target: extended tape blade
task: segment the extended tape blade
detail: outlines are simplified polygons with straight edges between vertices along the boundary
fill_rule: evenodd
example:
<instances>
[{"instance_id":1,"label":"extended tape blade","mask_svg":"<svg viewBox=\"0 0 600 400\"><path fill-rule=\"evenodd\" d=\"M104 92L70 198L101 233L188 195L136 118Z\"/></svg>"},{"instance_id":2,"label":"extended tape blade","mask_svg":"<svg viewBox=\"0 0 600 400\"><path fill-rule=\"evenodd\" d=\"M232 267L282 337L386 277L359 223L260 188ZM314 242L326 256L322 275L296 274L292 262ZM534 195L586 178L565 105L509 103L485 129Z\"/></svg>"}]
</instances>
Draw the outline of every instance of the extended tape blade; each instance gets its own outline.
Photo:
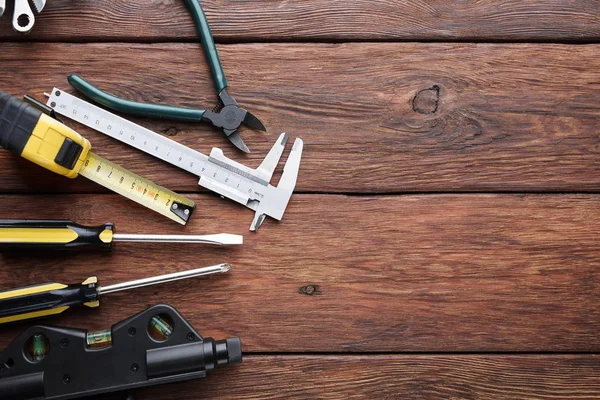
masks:
<instances>
[{"instance_id":1,"label":"extended tape blade","mask_svg":"<svg viewBox=\"0 0 600 400\"><path fill-rule=\"evenodd\" d=\"M172 220L184 225L188 222L195 207L194 202L128 170L90 152L79 174L115 192L163 215Z\"/></svg>"}]
</instances>

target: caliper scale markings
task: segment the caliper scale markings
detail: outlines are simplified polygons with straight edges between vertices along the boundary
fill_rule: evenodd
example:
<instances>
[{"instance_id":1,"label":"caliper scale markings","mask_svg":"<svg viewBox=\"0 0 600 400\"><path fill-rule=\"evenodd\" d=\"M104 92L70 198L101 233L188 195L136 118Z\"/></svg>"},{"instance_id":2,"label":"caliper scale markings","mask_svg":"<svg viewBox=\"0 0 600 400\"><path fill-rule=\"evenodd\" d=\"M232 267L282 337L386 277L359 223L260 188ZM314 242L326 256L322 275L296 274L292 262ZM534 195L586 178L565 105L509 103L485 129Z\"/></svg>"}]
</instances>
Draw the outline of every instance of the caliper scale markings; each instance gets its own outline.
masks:
<instances>
[{"instance_id":1,"label":"caliper scale markings","mask_svg":"<svg viewBox=\"0 0 600 400\"><path fill-rule=\"evenodd\" d=\"M282 133L258 169L251 169L226 157L220 149L214 147L208 157L201 153L69 94L55 88L49 96L48 105L60 114L122 142L200 177L199 185L252 209L256 213L250 228L253 232L259 227L267 215L278 220L282 218L296 183L303 147L303 141L298 137L294 143L278 187L271 186L269 182L285 148L288 137L286 133Z\"/></svg>"},{"instance_id":2,"label":"caliper scale markings","mask_svg":"<svg viewBox=\"0 0 600 400\"><path fill-rule=\"evenodd\" d=\"M250 193L254 190L251 183L254 179L251 175L237 168L229 166L217 160L211 160L212 164L208 162L209 158L203 154L171 140L158 135L154 132L135 124L119 116L109 113L78 98L54 89L55 97L62 97L63 102L59 103L52 101L50 105L55 104L55 110L61 114L69 118L149 154L198 176L205 175L220 182L228 184L231 179L242 178L247 179L238 179L235 188ZM269 183L260 179L259 183L265 186ZM233 174L226 173L229 168Z\"/></svg>"}]
</instances>

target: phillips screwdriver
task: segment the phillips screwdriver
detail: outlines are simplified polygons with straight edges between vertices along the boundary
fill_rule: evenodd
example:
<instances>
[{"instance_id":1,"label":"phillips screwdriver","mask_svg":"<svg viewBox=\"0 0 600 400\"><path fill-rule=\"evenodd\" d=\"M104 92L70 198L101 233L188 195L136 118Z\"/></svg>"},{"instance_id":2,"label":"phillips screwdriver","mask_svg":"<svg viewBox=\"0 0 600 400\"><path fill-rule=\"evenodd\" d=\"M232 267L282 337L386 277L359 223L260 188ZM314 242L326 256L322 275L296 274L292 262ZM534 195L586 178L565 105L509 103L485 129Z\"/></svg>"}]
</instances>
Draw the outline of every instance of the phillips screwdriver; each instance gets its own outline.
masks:
<instances>
[{"instance_id":1,"label":"phillips screwdriver","mask_svg":"<svg viewBox=\"0 0 600 400\"><path fill-rule=\"evenodd\" d=\"M243 236L230 234L198 235L159 235L137 234L119 234L114 232L115 224L110 222L102 225L93 227L80 225L70 220L28 220L6 219L0 221L0 250L48 250L81 249L89 248L96 249L111 249L114 242L176 243L196 243L216 245L237 245L243 243Z\"/></svg>"},{"instance_id":2,"label":"phillips screwdriver","mask_svg":"<svg viewBox=\"0 0 600 400\"><path fill-rule=\"evenodd\" d=\"M3 324L59 314L71 307L76 306L99 307L99 295L157 284L210 274L227 272L232 268L231 264L219 264L217 265L142 279L106 286L99 286L97 277L91 277L79 284L66 285L59 283L49 283L8 290L0 292L0 324Z\"/></svg>"}]
</instances>

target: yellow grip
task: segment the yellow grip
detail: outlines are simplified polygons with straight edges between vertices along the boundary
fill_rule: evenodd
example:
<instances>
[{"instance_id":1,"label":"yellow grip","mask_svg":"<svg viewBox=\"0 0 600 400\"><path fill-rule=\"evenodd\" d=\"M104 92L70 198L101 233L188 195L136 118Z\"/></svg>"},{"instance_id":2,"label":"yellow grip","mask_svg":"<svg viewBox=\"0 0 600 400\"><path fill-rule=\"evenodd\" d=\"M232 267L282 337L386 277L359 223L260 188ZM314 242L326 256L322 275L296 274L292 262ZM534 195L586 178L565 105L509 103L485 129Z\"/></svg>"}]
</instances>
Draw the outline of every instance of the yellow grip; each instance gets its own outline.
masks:
<instances>
[{"instance_id":1,"label":"yellow grip","mask_svg":"<svg viewBox=\"0 0 600 400\"><path fill-rule=\"evenodd\" d=\"M47 284L36 285L17 289L4 291L0 292L0 301L21 297L21 298L46 292L63 289L67 287L67 285L56 283L49 283ZM38 318L63 313L69 306L60 307L42 310L38 310L10 315L4 317L0 317L0 324L4 324L24 320Z\"/></svg>"},{"instance_id":2,"label":"yellow grip","mask_svg":"<svg viewBox=\"0 0 600 400\"><path fill-rule=\"evenodd\" d=\"M9 290L0 292L0 324L59 314L74 306L98 307L99 303L98 282L96 277L90 277L80 284L66 285L59 283L50 283Z\"/></svg>"},{"instance_id":3,"label":"yellow grip","mask_svg":"<svg viewBox=\"0 0 600 400\"><path fill-rule=\"evenodd\" d=\"M110 249L112 245L114 224L109 222L99 226L84 226L69 220L29 220L5 219L0 221L0 251L25 250L48 250L81 249L89 248L96 249Z\"/></svg>"},{"instance_id":4,"label":"yellow grip","mask_svg":"<svg viewBox=\"0 0 600 400\"><path fill-rule=\"evenodd\" d=\"M70 306L65 306L63 307L50 309L21 314L5 317L0 317L0 324L5 324L20 321L45 317L59 314L67 310Z\"/></svg>"},{"instance_id":5,"label":"yellow grip","mask_svg":"<svg viewBox=\"0 0 600 400\"><path fill-rule=\"evenodd\" d=\"M54 290L62 289L67 288L67 285L58 283L45 283L47 284L35 285L21 288L10 290L0 292L0 300L14 298L28 295L37 294L45 292L50 292Z\"/></svg>"},{"instance_id":6,"label":"yellow grip","mask_svg":"<svg viewBox=\"0 0 600 400\"><path fill-rule=\"evenodd\" d=\"M68 228L31 228L21 227L17 228L9 227L0 227L0 243L8 243L12 244L27 243L45 243L66 244L72 242L78 238L78 234L74 231Z\"/></svg>"},{"instance_id":7,"label":"yellow grip","mask_svg":"<svg viewBox=\"0 0 600 400\"><path fill-rule=\"evenodd\" d=\"M69 178L76 178L86 159L91 148L90 142L79 134L65 125L47 115L42 114L23 150L21 156L51 171ZM75 162L73 168L68 168L57 163L56 160L67 140L82 147L82 149Z\"/></svg>"}]
</instances>

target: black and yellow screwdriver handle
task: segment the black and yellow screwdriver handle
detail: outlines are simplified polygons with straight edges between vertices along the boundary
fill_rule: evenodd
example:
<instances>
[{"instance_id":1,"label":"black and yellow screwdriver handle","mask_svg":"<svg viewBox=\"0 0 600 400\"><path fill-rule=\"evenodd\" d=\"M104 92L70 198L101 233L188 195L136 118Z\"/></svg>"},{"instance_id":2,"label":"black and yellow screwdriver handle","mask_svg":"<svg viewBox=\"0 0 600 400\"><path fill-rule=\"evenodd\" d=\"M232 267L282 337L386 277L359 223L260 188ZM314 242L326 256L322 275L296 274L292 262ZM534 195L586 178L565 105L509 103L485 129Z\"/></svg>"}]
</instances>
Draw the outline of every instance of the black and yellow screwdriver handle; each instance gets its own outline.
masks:
<instances>
[{"instance_id":1,"label":"black and yellow screwdriver handle","mask_svg":"<svg viewBox=\"0 0 600 400\"><path fill-rule=\"evenodd\" d=\"M7 149L47 169L70 178L76 178L85 161L91 148L90 142L68 127L35 107L15 97L0 91L0 147Z\"/></svg>"},{"instance_id":2,"label":"black and yellow screwdriver handle","mask_svg":"<svg viewBox=\"0 0 600 400\"><path fill-rule=\"evenodd\" d=\"M99 226L91 227L81 225L69 220L19 220L9 219L0 221L0 251L19 250L60 250L83 249L89 248L110 250L113 243L114 224L110 222Z\"/></svg>"},{"instance_id":3,"label":"black and yellow screwdriver handle","mask_svg":"<svg viewBox=\"0 0 600 400\"><path fill-rule=\"evenodd\" d=\"M58 283L49 283L4 291L0 292L0 324L6 324L19 321L44 317L59 314L71 307L78 306L99 307L98 282L96 277L90 277L81 284L71 285L66 285Z\"/></svg>"}]
</instances>

